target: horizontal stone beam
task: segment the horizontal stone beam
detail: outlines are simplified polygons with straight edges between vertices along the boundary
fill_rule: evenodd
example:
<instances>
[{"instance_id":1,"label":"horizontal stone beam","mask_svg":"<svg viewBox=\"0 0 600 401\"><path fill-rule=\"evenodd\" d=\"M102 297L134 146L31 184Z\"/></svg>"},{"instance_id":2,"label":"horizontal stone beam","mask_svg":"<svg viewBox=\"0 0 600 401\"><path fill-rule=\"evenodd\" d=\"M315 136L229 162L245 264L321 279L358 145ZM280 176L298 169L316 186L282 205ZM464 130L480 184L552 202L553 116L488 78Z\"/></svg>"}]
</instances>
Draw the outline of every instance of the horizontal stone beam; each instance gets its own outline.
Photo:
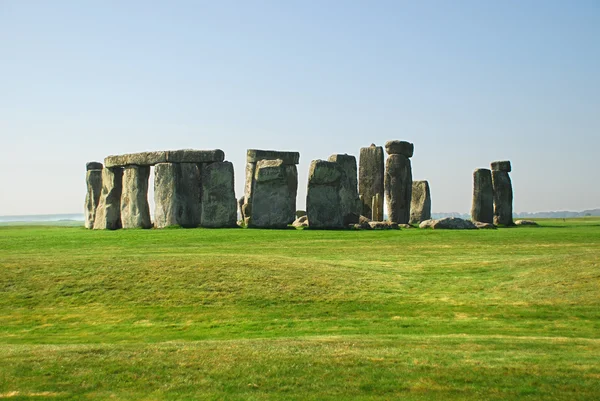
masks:
<instances>
[{"instance_id":1,"label":"horizontal stone beam","mask_svg":"<svg viewBox=\"0 0 600 401\"><path fill-rule=\"evenodd\" d=\"M279 151L269 150L247 149L247 163L255 163L262 160L275 160L279 159L282 160L284 165L295 165L299 163L299 159L300 155L299 152Z\"/></svg>"},{"instance_id":2,"label":"horizontal stone beam","mask_svg":"<svg viewBox=\"0 0 600 401\"><path fill-rule=\"evenodd\" d=\"M224 160L224 153L221 149L211 150L204 150L184 149L182 150L158 151L109 156L105 158L104 163L106 168L115 167L122 167L131 165L144 166L151 166L160 163L205 163L220 162Z\"/></svg>"}]
</instances>

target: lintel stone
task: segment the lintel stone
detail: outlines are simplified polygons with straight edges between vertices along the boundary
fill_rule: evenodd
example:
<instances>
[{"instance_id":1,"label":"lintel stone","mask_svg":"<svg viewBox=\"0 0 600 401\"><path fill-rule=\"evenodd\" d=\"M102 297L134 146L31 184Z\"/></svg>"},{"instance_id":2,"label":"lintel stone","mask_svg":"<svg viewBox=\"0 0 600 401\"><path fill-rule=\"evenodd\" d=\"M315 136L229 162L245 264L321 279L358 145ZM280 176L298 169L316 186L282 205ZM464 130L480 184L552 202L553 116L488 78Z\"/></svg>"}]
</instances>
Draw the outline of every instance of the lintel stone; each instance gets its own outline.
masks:
<instances>
[{"instance_id":1,"label":"lintel stone","mask_svg":"<svg viewBox=\"0 0 600 401\"><path fill-rule=\"evenodd\" d=\"M254 163L258 162L262 160L274 160L278 159L282 160L284 165L295 165L299 163L299 152L281 151L268 150L248 149L247 152L247 163Z\"/></svg>"}]
</instances>

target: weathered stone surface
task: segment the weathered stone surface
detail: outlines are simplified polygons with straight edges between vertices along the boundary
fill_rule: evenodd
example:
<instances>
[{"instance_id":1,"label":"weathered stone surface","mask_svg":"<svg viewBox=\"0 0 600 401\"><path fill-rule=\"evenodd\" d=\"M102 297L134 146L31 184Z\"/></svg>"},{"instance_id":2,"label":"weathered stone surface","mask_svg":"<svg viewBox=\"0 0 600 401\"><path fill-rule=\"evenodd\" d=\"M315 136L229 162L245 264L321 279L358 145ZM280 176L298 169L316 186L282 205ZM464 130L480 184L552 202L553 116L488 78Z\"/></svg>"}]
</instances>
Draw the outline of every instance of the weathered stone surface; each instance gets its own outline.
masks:
<instances>
[{"instance_id":1,"label":"weathered stone surface","mask_svg":"<svg viewBox=\"0 0 600 401\"><path fill-rule=\"evenodd\" d=\"M372 220L367 217L361 215L359 218L358 224L362 224L367 223L367 224L372 221Z\"/></svg>"},{"instance_id":2,"label":"weathered stone surface","mask_svg":"<svg viewBox=\"0 0 600 401\"><path fill-rule=\"evenodd\" d=\"M493 205L494 201L491 170L486 169L476 169L473 173L473 194L471 212L471 220L486 223L493 223L494 219L494 214Z\"/></svg>"},{"instance_id":3,"label":"weathered stone surface","mask_svg":"<svg viewBox=\"0 0 600 401\"><path fill-rule=\"evenodd\" d=\"M86 171L95 170L102 170L103 168L103 164L98 162L90 162L86 163Z\"/></svg>"},{"instance_id":4,"label":"weathered stone surface","mask_svg":"<svg viewBox=\"0 0 600 401\"><path fill-rule=\"evenodd\" d=\"M412 172L410 160L403 155L397 154L393 154L388 157L386 164L385 185L385 192L388 217L389 221L397 223L409 223L412 193Z\"/></svg>"},{"instance_id":5,"label":"weathered stone surface","mask_svg":"<svg viewBox=\"0 0 600 401\"><path fill-rule=\"evenodd\" d=\"M309 225L308 218L305 214L305 216L298 217L292 224L293 226L297 228L302 227L308 227Z\"/></svg>"},{"instance_id":6,"label":"weathered stone surface","mask_svg":"<svg viewBox=\"0 0 600 401\"><path fill-rule=\"evenodd\" d=\"M354 224L350 224L349 227L350 228L358 230L372 230L371 226L370 226L369 222L361 222Z\"/></svg>"},{"instance_id":7,"label":"weathered stone surface","mask_svg":"<svg viewBox=\"0 0 600 401\"><path fill-rule=\"evenodd\" d=\"M99 204L100 198L102 191L102 172L101 168L96 170L88 170L86 173L86 184L87 190L86 194L84 212L85 210L85 227L91 230L94 226L94 222L97 208Z\"/></svg>"},{"instance_id":8,"label":"weathered stone surface","mask_svg":"<svg viewBox=\"0 0 600 401\"><path fill-rule=\"evenodd\" d=\"M122 227L121 220L121 206L122 184L123 168L104 168L102 171L102 190L99 202L94 219L94 229L109 229L114 230Z\"/></svg>"},{"instance_id":9,"label":"weathered stone surface","mask_svg":"<svg viewBox=\"0 0 600 401\"><path fill-rule=\"evenodd\" d=\"M163 163L167 161L167 151L154 151L152 152L142 152L129 154L108 156L104 160L105 167L109 168L112 167L122 167L131 165L146 166L154 165L159 163Z\"/></svg>"},{"instance_id":10,"label":"weathered stone surface","mask_svg":"<svg viewBox=\"0 0 600 401\"><path fill-rule=\"evenodd\" d=\"M491 163L491 169L492 171L496 171L511 172L511 162L509 161L495 161Z\"/></svg>"},{"instance_id":11,"label":"weathered stone surface","mask_svg":"<svg viewBox=\"0 0 600 401\"><path fill-rule=\"evenodd\" d=\"M234 184L234 170L232 162L217 162L206 165L202 168L202 200L201 227L208 227L217 228L226 227L235 227L237 218L237 202L235 197Z\"/></svg>"},{"instance_id":12,"label":"weathered stone surface","mask_svg":"<svg viewBox=\"0 0 600 401\"><path fill-rule=\"evenodd\" d=\"M514 222L515 225L520 226L538 226L538 223L534 221L530 220L518 220Z\"/></svg>"},{"instance_id":13,"label":"weathered stone surface","mask_svg":"<svg viewBox=\"0 0 600 401\"><path fill-rule=\"evenodd\" d=\"M284 228L295 220L297 185L298 179L296 165L286 165L280 160L262 160L256 163L256 169L252 187L252 195L249 202L245 205L244 212L248 219L248 226L260 228Z\"/></svg>"},{"instance_id":14,"label":"weathered stone surface","mask_svg":"<svg viewBox=\"0 0 600 401\"><path fill-rule=\"evenodd\" d=\"M470 221L458 218L452 217L447 217L442 219L434 220L427 220L422 222L419 226L421 228L446 229L474 229L478 228Z\"/></svg>"},{"instance_id":15,"label":"weathered stone surface","mask_svg":"<svg viewBox=\"0 0 600 401\"><path fill-rule=\"evenodd\" d=\"M221 149L207 150L183 149L181 150L170 150L166 152L166 161L172 163L204 163L223 162L225 157L224 153Z\"/></svg>"},{"instance_id":16,"label":"weathered stone surface","mask_svg":"<svg viewBox=\"0 0 600 401\"><path fill-rule=\"evenodd\" d=\"M374 229L398 229L399 225L398 224L394 222L384 221L372 221L368 223L371 228Z\"/></svg>"},{"instance_id":17,"label":"weathered stone surface","mask_svg":"<svg viewBox=\"0 0 600 401\"><path fill-rule=\"evenodd\" d=\"M414 150L414 144L406 141L394 140L390 141L386 142L385 147L386 151L389 155L396 154L404 155L405 157L410 158L413 156Z\"/></svg>"},{"instance_id":18,"label":"weathered stone surface","mask_svg":"<svg viewBox=\"0 0 600 401\"><path fill-rule=\"evenodd\" d=\"M343 213L345 225L357 223L362 211L362 204L359 198L358 191L357 168L356 159L354 156L345 154L337 154L329 156L328 161L337 163L341 167L342 173L340 191L341 206Z\"/></svg>"},{"instance_id":19,"label":"weathered stone surface","mask_svg":"<svg viewBox=\"0 0 600 401\"><path fill-rule=\"evenodd\" d=\"M282 160L283 164L290 165L295 165L299 163L299 152L280 151L270 150L248 149L247 152L247 163L256 163L262 160Z\"/></svg>"},{"instance_id":20,"label":"weathered stone surface","mask_svg":"<svg viewBox=\"0 0 600 401\"><path fill-rule=\"evenodd\" d=\"M238 199L238 211L242 221L242 224L244 219L243 206L245 201L245 197L243 196Z\"/></svg>"},{"instance_id":21,"label":"weathered stone surface","mask_svg":"<svg viewBox=\"0 0 600 401\"><path fill-rule=\"evenodd\" d=\"M306 205L307 209L307 214L311 229L339 229L344 227L344 218L340 194L341 180L344 173L341 167L338 163L321 160L312 160L309 170L308 185Z\"/></svg>"},{"instance_id":22,"label":"weathered stone surface","mask_svg":"<svg viewBox=\"0 0 600 401\"><path fill-rule=\"evenodd\" d=\"M116 155L106 157L104 161L106 167L121 167L133 165L144 166L151 166L156 164L169 162L172 163L205 163L220 162L224 160L224 153L221 149L211 150L181 149L183 150L157 151L133 153L132 154Z\"/></svg>"},{"instance_id":23,"label":"weathered stone surface","mask_svg":"<svg viewBox=\"0 0 600 401\"><path fill-rule=\"evenodd\" d=\"M378 193L377 193L373 196L372 200L371 211L372 215L372 219L376 221L382 221L383 219L383 202L382 198L383 198L382 194Z\"/></svg>"},{"instance_id":24,"label":"weathered stone surface","mask_svg":"<svg viewBox=\"0 0 600 401\"><path fill-rule=\"evenodd\" d=\"M513 198L512 183L508 172L500 171L492 171L492 179L494 202L494 224L508 226L513 225L512 212Z\"/></svg>"},{"instance_id":25,"label":"weathered stone surface","mask_svg":"<svg viewBox=\"0 0 600 401\"><path fill-rule=\"evenodd\" d=\"M201 210L200 203L201 180L200 173L200 166L195 163L160 163L155 166L154 197L155 204L154 223L154 228L162 228L172 226L179 226L189 228L197 227L200 223Z\"/></svg>"},{"instance_id":26,"label":"weathered stone surface","mask_svg":"<svg viewBox=\"0 0 600 401\"><path fill-rule=\"evenodd\" d=\"M379 210L383 211L384 177L384 157L383 148L373 144L369 147L361 148L360 152L359 175L359 192L362 202L362 215L372 218L374 220L379 220L383 219L383 215L377 216L373 216L372 209L373 198L376 194L380 194L378 203Z\"/></svg>"},{"instance_id":27,"label":"weathered stone surface","mask_svg":"<svg viewBox=\"0 0 600 401\"><path fill-rule=\"evenodd\" d=\"M252 191L256 169L256 163L252 162L248 162L246 165L245 175L245 179L244 198L245 198L244 203L247 204L251 202L252 195Z\"/></svg>"},{"instance_id":28,"label":"weathered stone surface","mask_svg":"<svg viewBox=\"0 0 600 401\"><path fill-rule=\"evenodd\" d=\"M307 215L306 211L302 210L297 210L295 213L297 219L299 218Z\"/></svg>"},{"instance_id":29,"label":"weathered stone surface","mask_svg":"<svg viewBox=\"0 0 600 401\"><path fill-rule=\"evenodd\" d=\"M150 167L146 166L141 166L134 165L123 168L123 188L121 196L121 219L123 228L152 228L148 200L148 183L150 171Z\"/></svg>"},{"instance_id":30,"label":"weathered stone surface","mask_svg":"<svg viewBox=\"0 0 600 401\"><path fill-rule=\"evenodd\" d=\"M485 222L473 221L473 224L479 229L495 229L497 228L494 224Z\"/></svg>"},{"instance_id":31,"label":"weathered stone surface","mask_svg":"<svg viewBox=\"0 0 600 401\"><path fill-rule=\"evenodd\" d=\"M410 224L416 224L426 220L431 219L431 200L430 189L428 181L423 180L419 181L413 181L412 186L412 191L410 213Z\"/></svg>"}]
</instances>

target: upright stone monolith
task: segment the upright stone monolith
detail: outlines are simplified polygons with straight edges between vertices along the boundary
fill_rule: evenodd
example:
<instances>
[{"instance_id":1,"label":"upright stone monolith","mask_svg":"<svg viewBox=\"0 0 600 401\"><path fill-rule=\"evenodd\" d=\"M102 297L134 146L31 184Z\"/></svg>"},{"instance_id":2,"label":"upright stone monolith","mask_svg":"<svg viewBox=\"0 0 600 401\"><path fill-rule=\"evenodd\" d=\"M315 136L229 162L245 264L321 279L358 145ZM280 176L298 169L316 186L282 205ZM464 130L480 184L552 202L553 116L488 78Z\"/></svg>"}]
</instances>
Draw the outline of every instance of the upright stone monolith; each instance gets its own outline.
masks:
<instances>
[{"instance_id":1,"label":"upright stone monolith","mask_svg":"<svg viewBox=\"0 0 600 401\"><path fill-rule=\"evenodd\" d=\"M386 150L389 154L386 164L385 179L385 192L388 217L388 221L400 224L408 224L410 220L410 213L412 197L412 169L409 157L412 157L414 148L413 144L405 141L394 141L386 142Z\"/></svg>"},{"instance_id":2,"label":"upright stone monolith","mask_svg":"<svg viewBox=\"0 0 600 401\"><path fill-rule=\"evenodd\" d=\"M118 166L113 168L104 168L102 171L102 190L94 221L93 229L106 229L115 230L122 227L121 220L121 207L122 183L123 169Z\"/></svg>"},{"instance_id":3,"label":"upright stone monolith","mask_svg":"<svg viewBox=\"0 0 600 401\"><path fill-rule=\"evenodd\" d=\"M150 166L145 166L127 165L123 171L123 190L121 196L121 219L123 228L152 228L152 223L150 217L148 198L148 183L150 171Z\"/></svg>"},{"instance_id":4,"label":"upright stone monolith","mask_svg":"<svg viewBox=\"0 0 600 401\"><path fill-rule=\"evenodd\" d=\"M306 206L309 225L311 229L338 229L344 227L344 214L343 203L340 194L341 193L342 181L345 174L341 166L335 162L320 160L313 160L310 166L308 182Z\"/></svg>"},{"instance_id":5,"label":"upright stone monolith","mask_svg":"<svg viewBox=\"0 0 600 401\"><path fill-rule=\"evenodd\" d=\"M97 208L98 207L102 190L102 171L103 167L101 163L91 162L86 164L86 185L87 189L84 208L85 212L85 227L91 230L94 226L94 222Z\"/></svg>"},{"instance_id":6,"label":"upright stone monolith","mask_svg":"<svg viewBox=\"0 0 600 401\"><path fill-rule=\"evenodd\" d=\"M492 171L492 181L494 197L494 224L508 226L514 225L512 215L513 193L511 180L509 174L511 167L510 161L499 161L491 163Z\"/></svg>"},{"instance_id":7,"label":"upright stone monolith","mask_svg":"<svg viewBox=\"0 0 600 401\"><path fill-rule=\"evenodd\" d=\"M412 181L412 192L410 214L410 224L418 224L423 221L431 219L431 197L429 184L427 180Z\"/></svg>"},{"instance_id":8,"label":"upright stone monolith","mask_svg":"<svg viewBox=\"0 0 600 401\"><path fill-rule=\"evenodd\" d=\"M344 225L352 224L356 224L362 212L362 204L358 194L357 169L356 159L354 156L345 154L337 154L329 156L328 162L334 162L338 164L343 174L340 183L340 196L341 206L344 218Z\"/></svg>"},{"instance_id":9,"label":"upright stone monolith","mask_svg":"<svg viewBox=\"0 0 600 401\"><path fill-rule=\"evenodd\" d=\"M160 163L155 165L154 196L155 205L154 222L154 227L161 228L172 226L179 226L187 228L197 227L200 223L201 211L200 197L201 189L200 165L196 163Z\"/></svg>"},{"instance_id":10,"label":"upright stone monolith","mask_svg":"<svg viewBox=\"0 0 600 401\"><path fill-rule=\"evenodd\" d=\"M297 171L295 165L285 165L281 159L275 160L262 160L256 163L256 168L252 187L252 193L251 200L244 210L249 227L266 228L285 228L295 220L297 181Z\"/></svg>"},{"instance_id":11,"label":"upright stone monolith","mask_svg":"<svg viewBox=\"0 0 600 401\"><path fill-rule=\"evenodd\" d=\"M362 215L370 218L375 221L381 221L383 217L384 172L384 157L383 148L373 144L369 147L360 148L359 173L359 178L358 182L359 188L359 195L362 196ZM372 202L376 194L379 194L378 209L382 213L373 214Z\"/></svg>"},{"instance_id":12,"label":"upright stone monolith","mask_svg":"<svg viewBox=\"0 0 600 401\"><path fill-rule=\"evenodd\" d=\"M235 197L234 184L234 171L233 164L227 161L208 164L202 168L202 215L201 226L213 228L236 227L237 215L237 202Z\"/></svg>"},{"instance_id":13,"label":"upright stone monolith","mask_svg":"<svg viewBox=\"0 0 600 401\"><path fill-rule=\"evenodd\" d=\"M248 149L247 154L246 177L244 203L242 207L242 212L245 225L249 227L276 228L282 228L293 222L295 217L298 176L296 165L299 161L299 152ZM265 169L261 173L259 169ZM269 202L272 197L273 202Z\"/></svg>"},{"instance_id":14,"label":"upright stone monolith","mask_svg":"<svg viewBox=\"0 0 600 401\"><path fill-rule=\"evenodd\" d=\"M490 223L494 223L494 208L493 210L494 199L492 181L492 172L488 169L476 169L473 173L473 194L471 212L471 220L475 222Z\"/></svg>"}]
</instances>

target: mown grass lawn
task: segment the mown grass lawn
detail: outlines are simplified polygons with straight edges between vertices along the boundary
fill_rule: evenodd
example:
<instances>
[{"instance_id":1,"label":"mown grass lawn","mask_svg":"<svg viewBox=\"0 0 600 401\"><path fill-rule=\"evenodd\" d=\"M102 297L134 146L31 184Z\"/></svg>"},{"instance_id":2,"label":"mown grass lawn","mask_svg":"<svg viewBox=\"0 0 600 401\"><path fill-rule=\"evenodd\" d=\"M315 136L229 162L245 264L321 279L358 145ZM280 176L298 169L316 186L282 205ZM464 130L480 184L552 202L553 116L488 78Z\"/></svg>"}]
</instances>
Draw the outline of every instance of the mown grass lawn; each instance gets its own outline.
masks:
<instances>
[{"instance_id":1,"label":"mown grass lawn","mask_svg":"<svg viewBox=\"0 0 600 401\"><path fill-rule=\"evenodd\" d=\"M600 218L566 220L540 220L541 226L472 231L411 230L391 231L314 231L308 230L192 229L89 231L80 227L0 226L0 399L174 399L291 400L488 399L567 400L600 399Z\"/></svg>"}]
</instances>

